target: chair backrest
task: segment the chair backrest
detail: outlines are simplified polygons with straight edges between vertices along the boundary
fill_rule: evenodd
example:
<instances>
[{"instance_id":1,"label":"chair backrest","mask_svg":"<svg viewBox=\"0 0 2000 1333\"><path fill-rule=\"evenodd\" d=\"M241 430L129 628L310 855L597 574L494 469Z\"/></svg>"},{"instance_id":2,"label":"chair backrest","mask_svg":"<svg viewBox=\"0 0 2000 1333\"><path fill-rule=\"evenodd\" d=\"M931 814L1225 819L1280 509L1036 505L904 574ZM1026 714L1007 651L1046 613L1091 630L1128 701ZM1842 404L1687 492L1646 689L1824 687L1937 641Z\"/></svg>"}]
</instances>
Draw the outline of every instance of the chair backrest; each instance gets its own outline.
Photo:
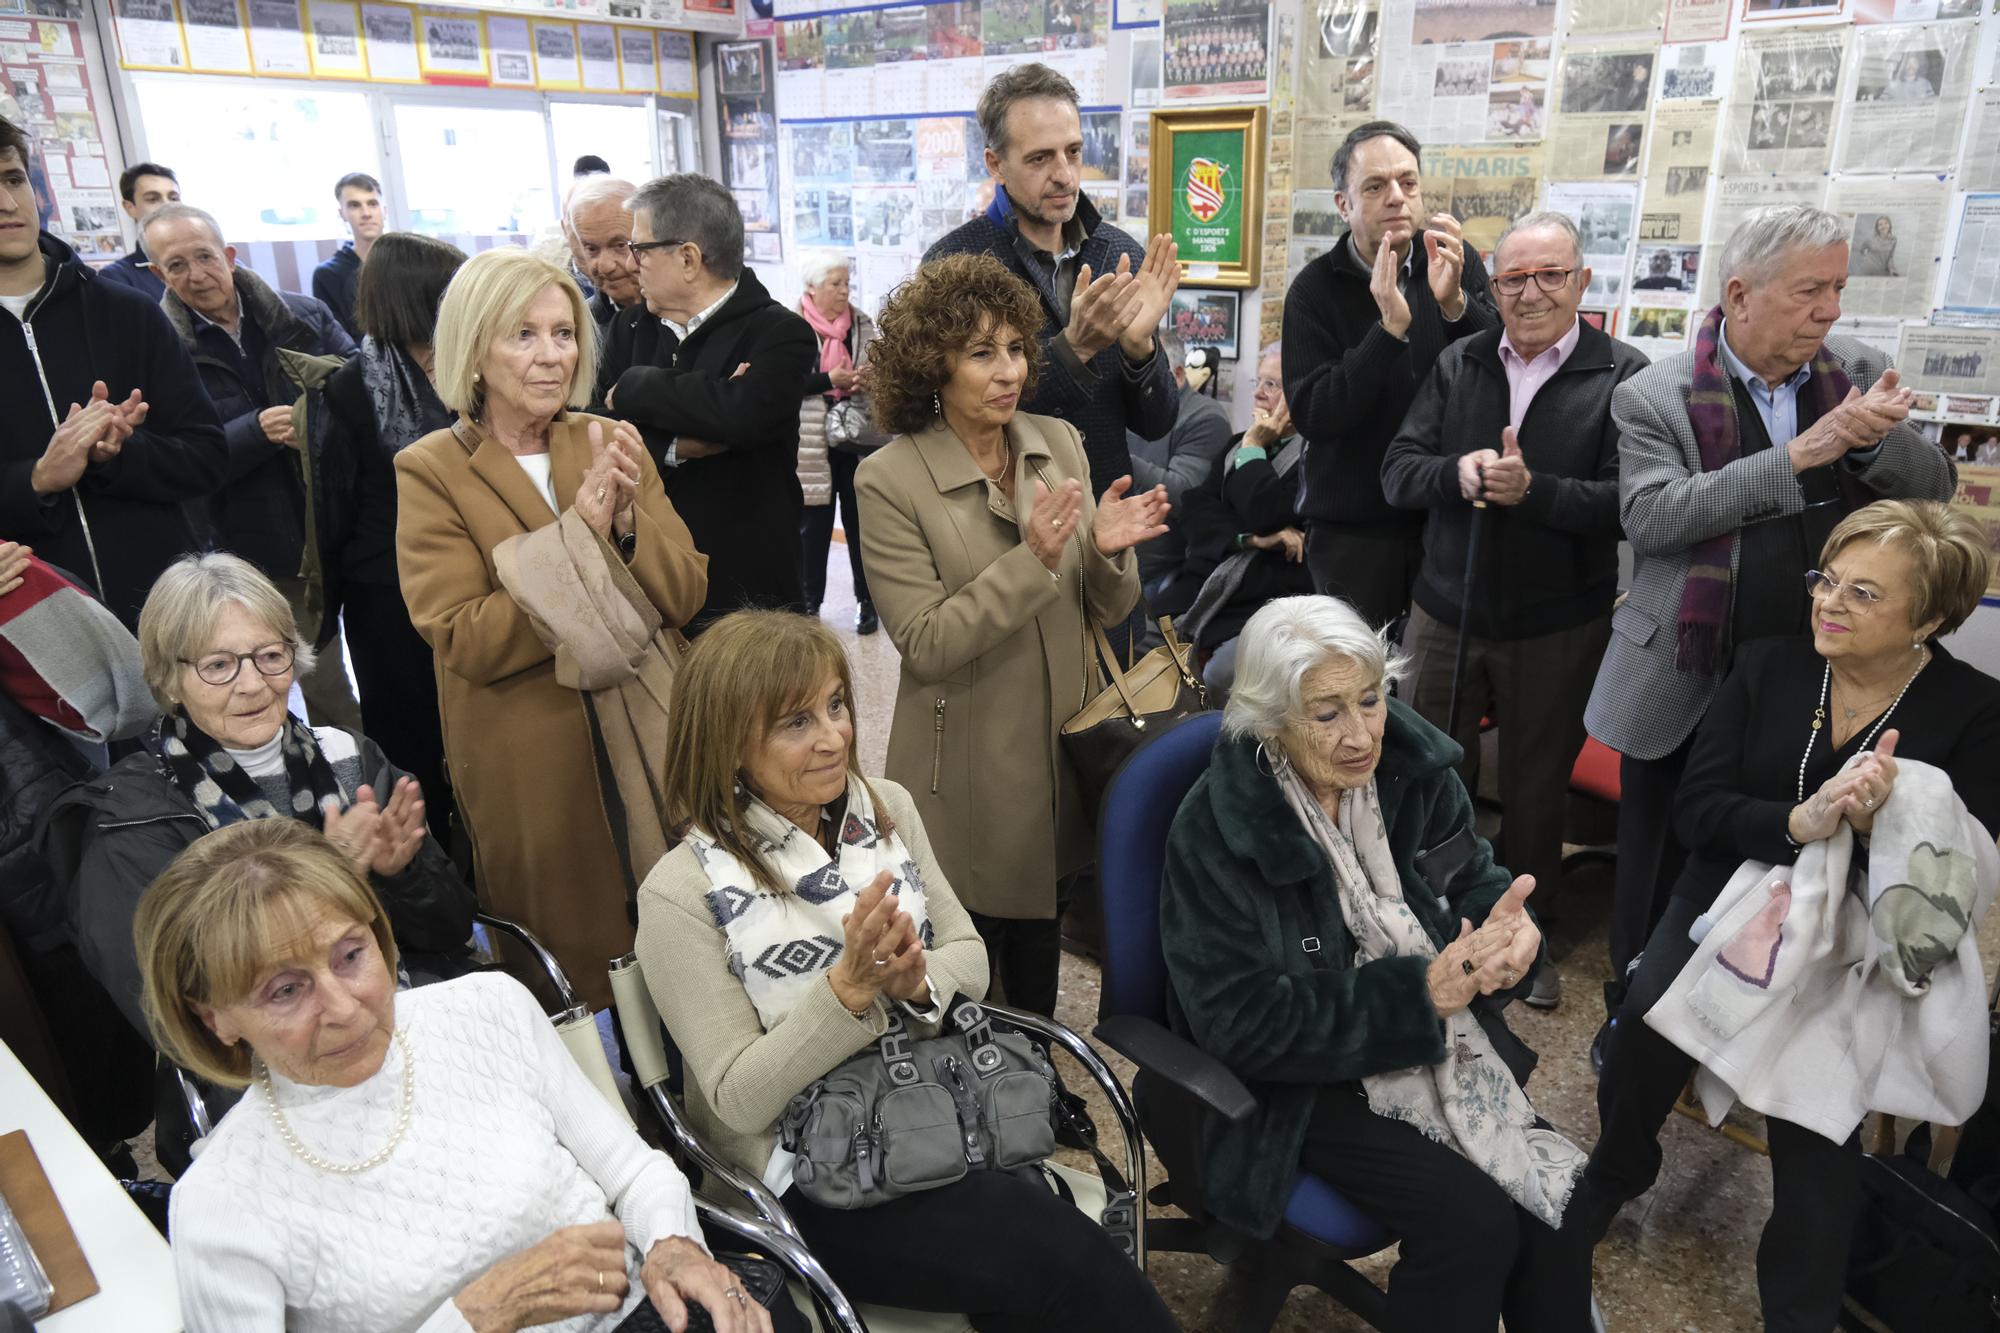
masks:
<instances>
[{"instance_id":1,"label":"chair backrest","mask_svg":"<svg viewBox=\"0 0 2000 1333\"><path fill-rule=\"evenodd\" d=\"M1109 786L1100 811L1098 868L1104 917L1101 1017L1132 1014L1165 1024L1168 978L1160 941L1159 906L1168 831L1184 797L1208 766L1220 727L1220 712L1199 713L1138 748L1123 764Z\"/></svg>"}]
</instances>

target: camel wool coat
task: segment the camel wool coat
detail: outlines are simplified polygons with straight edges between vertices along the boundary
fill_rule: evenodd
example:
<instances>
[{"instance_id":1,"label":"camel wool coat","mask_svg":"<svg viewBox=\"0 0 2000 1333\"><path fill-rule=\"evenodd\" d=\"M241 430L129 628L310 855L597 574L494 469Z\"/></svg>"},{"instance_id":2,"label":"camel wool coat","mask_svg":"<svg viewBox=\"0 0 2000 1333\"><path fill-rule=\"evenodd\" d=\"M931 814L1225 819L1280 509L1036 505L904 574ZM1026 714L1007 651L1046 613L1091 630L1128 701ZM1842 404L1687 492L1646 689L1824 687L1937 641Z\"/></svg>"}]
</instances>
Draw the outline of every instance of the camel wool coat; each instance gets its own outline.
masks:
<instances>
[{"instance_id":1,"label":"camel wool coat","mask_svg":"<svg viewBox=\"0 0 2000 1333\"><path fill-rule=\"evenodd\" d=\"M1095 506L1087 492L1055 578L1026 544L1023 532L1039 478L1052 488L1073 477L1089 487L1090 473L1077 429L1057 418L1021 413L1005 428L1015 467L1013 502L984 475L963 443L940 418L915 435L899 436L862 463L855 475L864 562L877 611L902 660L885 775L908 789L956 896L973 913L1009 919L1052 919L1056 910L1056 880L1093 860L1092 821L1056 733L1086 698L1083 601L1099 624L1118 625L1140 595L1136 561L1129 550L1107 559L1090 538Z\"/></svg>"},{"instance_id":2,"label":"camel wool coat","mask_svg":"<svg viewBox=\"0 0 2000 1333\"><path fill-rule=\"evenodd\" d=\"M557 521L547 499L505 446L467 422L427 435L397 454L397 555L402 592L414 626L433 650L447 762L459 809L472 840L479 893L486 909L525 924L549 944L580 995L596 1009L611 1003L606 964L633 948L632 894L604 810L582 694L556 681L555 656L495 574L494 549L504 540ZM706 561L670 503L650 458L644 458L636 520L637 546L629 568L670 627L681 627L699 611L706 595ZM551 423L550 450L554 492L568 509L590 463L587 425L604 419L571 412Z\"/></svg>"}]
</instances>

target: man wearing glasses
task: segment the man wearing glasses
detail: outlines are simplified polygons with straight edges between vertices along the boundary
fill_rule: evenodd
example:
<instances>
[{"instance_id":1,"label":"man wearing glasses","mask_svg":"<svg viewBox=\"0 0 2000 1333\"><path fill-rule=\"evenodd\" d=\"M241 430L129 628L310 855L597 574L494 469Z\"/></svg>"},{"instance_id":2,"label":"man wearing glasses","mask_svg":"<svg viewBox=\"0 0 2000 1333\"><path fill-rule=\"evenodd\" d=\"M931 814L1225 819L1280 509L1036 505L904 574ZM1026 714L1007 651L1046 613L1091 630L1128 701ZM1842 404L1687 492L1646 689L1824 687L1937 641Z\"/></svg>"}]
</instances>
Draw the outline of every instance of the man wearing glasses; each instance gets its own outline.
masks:
<instances>
[{"instance_id":1,"label":"man wearing glasses","mask_svg":"<svg viewBox=\"0 0 2000 1333\"><path fill-rule=\"evenodd\" d=\"M1460 770L1468 790L1478 790L1479 719L1489 712L1499 721L1499 758L1505 806L1498 856L1514 873L1533 875L1545 895L1558 884L1567 780L1584 738L1583 705L1605 649L1618 576L1618 432L1610 417L1613 391L1648 365L1646 355L1580 321L1577 311L1590 280L1575 225L1561 213L1538 211L1511 224L1498 240L1492 284L1502 325L1448 346L1437 361L1385 455L1381 487L1390 504L1429 515L1404 645L1413 656L1411 704L1437 727L1447 726L1459 640L1466 648L1453 736L1466 751ZM1527 1003L1552 1008L1561 995L1556 971L1539 967ZM1475 527L1481 554L1470 563Z\"/></svg>"},{"instance_id":2,"label":"man wearing glasses","mask_svg":"<svg viewBox=\"0 0 2000 1333\"><path fill-rule=\"evenodd\" d=\"M1458 222L1446 213L1425 214L1419 174L1421 146L1407 128L1377 120L1354 129L1337 150L1331 163L1336 206L1349 228L1347 236L1303 269L1286 296L1283 320L1283 376L1292 417L1306 443L1299 511L1308 524L1307 563L1318 591L1346 599L1373 625L1389 625L1404 616L1422 552L1422 517L1389 504L1380 486L1383 455L1424 379L1448 344L1497 324L1485 270L1476 251L1467 255Z\"/></svg>"},{"instance_id":3,"label":"man wearing glasses","mask_svg":"<svg viewBox=\"0 0 2000 1333\"><path fill-rule=\"evenodd\" d=\"M1686 855L1671 831L1674 800L1692 738L1739 646L1755 639L1807 632L1809 602L1800 589L1835 524L1855 509L1883 498L1950 500L1956 471L1946 454L1906 421L1914 398L1884 355L1859 340L1831 334L1848 276L1850 227L1834 214L1805 205L1757 209L1731 233L1721 256L1722 302L1703 318L1692 349L1657 362L1617 390L1611 408L1619 431L1621 519L1636 558L1628 596L1613 614L1611 640L1585 712L1588 733L1623 755L1608 1006L1616 1014L1629 969L1664 909Z\"/></svg>"},{"instance_id":4,"label":"man wearing glasses","mask_svg":"<svg viewBox=\"0 0 2000 1333\"><path fill-rule=\"evenodd\" d=\"M774 301L744 260L744 222L737 201L720 183L688 172L654 179L630 198L632 250L643 308L613 318L594 396L603 411L637 425L659 469L666 492L708 562L707 602L686 631L692 636L716 617L745 606L803 607L799 541L804 505L797 469L800 400L819 347L813 330L798 314Z\"/></svg>"}]
</instances>

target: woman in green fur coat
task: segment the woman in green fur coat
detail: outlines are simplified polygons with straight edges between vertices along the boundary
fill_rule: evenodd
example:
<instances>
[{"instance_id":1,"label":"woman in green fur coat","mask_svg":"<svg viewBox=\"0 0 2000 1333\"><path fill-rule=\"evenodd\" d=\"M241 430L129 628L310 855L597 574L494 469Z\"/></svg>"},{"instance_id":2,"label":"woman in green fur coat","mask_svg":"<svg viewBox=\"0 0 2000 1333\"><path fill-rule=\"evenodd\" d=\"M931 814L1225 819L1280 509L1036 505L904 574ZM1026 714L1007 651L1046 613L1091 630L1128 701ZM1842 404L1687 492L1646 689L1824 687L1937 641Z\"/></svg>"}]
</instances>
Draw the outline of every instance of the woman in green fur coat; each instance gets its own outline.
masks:
<instances>
[{"instance_id":1,"label":"woman in green fur coat","mask_svg":"<svg viewBox=\"0 0 2000 1333\"><path fill-rule=\"evenodd\" d=\"M1240 1076L1260 1103L1245 1123L1210 1122L1202 1135L1211 1205L1218 1219L1261 1237L1276 1231L1295 1172L1316 1174L1402 1241L1390 1279L1391 1329L1417 1333L1492 1333L1497 1318L1513 1333L1580 1333L1591 1328L1590 1251L1559 1227L1583 1154L1537 1118L1521 1089L1535 1056L1506 1029L1500 1009L1529 986L1542 938L1525 905L1533 879L1510 880L1473 828L1473 806L1456 772L1460 747L1387 693L1405 664L1347 603L1316 595L1269 602L1243 629L1236 678L1210 768L1184 801L1171 830L1160 918L1178 1028Z\"/></svg>"}]
</instances>

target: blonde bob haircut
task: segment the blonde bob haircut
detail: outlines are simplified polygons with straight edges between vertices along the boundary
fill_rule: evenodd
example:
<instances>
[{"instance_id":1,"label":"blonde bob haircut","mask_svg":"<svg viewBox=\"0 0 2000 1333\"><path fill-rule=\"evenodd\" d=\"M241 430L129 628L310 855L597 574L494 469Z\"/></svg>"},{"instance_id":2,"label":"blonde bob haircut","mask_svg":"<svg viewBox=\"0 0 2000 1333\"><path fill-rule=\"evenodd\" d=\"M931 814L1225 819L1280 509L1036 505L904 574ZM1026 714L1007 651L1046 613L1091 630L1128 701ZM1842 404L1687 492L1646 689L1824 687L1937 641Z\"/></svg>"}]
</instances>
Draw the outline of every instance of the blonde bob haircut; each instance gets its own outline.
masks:
<instances>
[{"instance_id":1,"label":"blonde bob haircut","mask_svg":"<svg viewBox=\"0 0 2000 1333\"><path fill-rule=\"evenodd\" d=\"M210 638L223 607L233 601L270 630L271 642L284 641L293 647L295 678L305 676L314 666L315 652L301 635L291 604L259 568L234 554L223 553L184 556L165 569L154 583L140 612L138 634L145 683L162 710L172 714L182 703L180 687L182 664L198 659L213 647Z\"/></svg>"},{"instance_id":2,"label":"blonde bob haircut","mask_svg":"<svg viewBox=\"0 0 2000 1333\"><path fill-rule=\"evenodd\" d=\"M749 609L723 616L700 635L679 668L666 740L665 809L668 825L680 837L695 829L749 867L759 887L773 893L789 892L792 885L779 883L744 825L744 807L749 794L741 783L742 757L783 719L818 702L816 695L829 676L837 677L853 718L853 681L847 657L839 639L819 619L784 611ZM860 778L884 835L893 830L881 800L860 772L858 734L848 756L848 772Z\"/></svg>"},{"instance_id":3,"label":"blonde bob haircut","mask_svg":"<svg viewBox=\"0 0 2000 1333\"><path fill-rule=\"evenodd\" d=\"M440 302L434 340L436 393L444 406L473 421L482 417L486 390L480 379L486 354L493 341L511 326L518 324L536 299L551 285L560 288L569 303L578 355L565 400L572 409L587 405L596 372L596 326L578 286L565 270L525 248L506 246L478 253L462 265L449 283Z\"/></svg>"},{"instance_id":4,"label":"blonde bob haircut","mask_svg":"<svg viewBox=\"0 0 2000 1333\"><path fill-rule=\"evenodd\" d=\"M1977 607L1988 586L1994 559L1981 526L1969 516L1937 501L1885 500L1869 504L1846 517L1830 533L1819 560L1822 570L1850 545L1867 539L1902 552L1912 561L1914 584L1908 619L1913 629L1935 619L1940 622L1936 634L1948 634L1963 624Z\"/></svg>"},{"instance_id":5,"label":"blonde bob haircut","mask_svg":"<svg viewBox=\"0 0 2000 1333\"><path fill-rule=\"evenodd\" d=\"M224 1086L245 1087L252 1079L252 1054L246 1044L226 1045L206 1026L200 1011L240 1002L274 969L308 960L310 909L315 905L369 928L392 975L398 961L388 917L367 881L330 841L297 819L277 818L239 822L203 836L183 851L141 896L132 931L142 975L142 1004L155 1045L170 1060L199 1077Z\"/></svg>"}]
</instances>

